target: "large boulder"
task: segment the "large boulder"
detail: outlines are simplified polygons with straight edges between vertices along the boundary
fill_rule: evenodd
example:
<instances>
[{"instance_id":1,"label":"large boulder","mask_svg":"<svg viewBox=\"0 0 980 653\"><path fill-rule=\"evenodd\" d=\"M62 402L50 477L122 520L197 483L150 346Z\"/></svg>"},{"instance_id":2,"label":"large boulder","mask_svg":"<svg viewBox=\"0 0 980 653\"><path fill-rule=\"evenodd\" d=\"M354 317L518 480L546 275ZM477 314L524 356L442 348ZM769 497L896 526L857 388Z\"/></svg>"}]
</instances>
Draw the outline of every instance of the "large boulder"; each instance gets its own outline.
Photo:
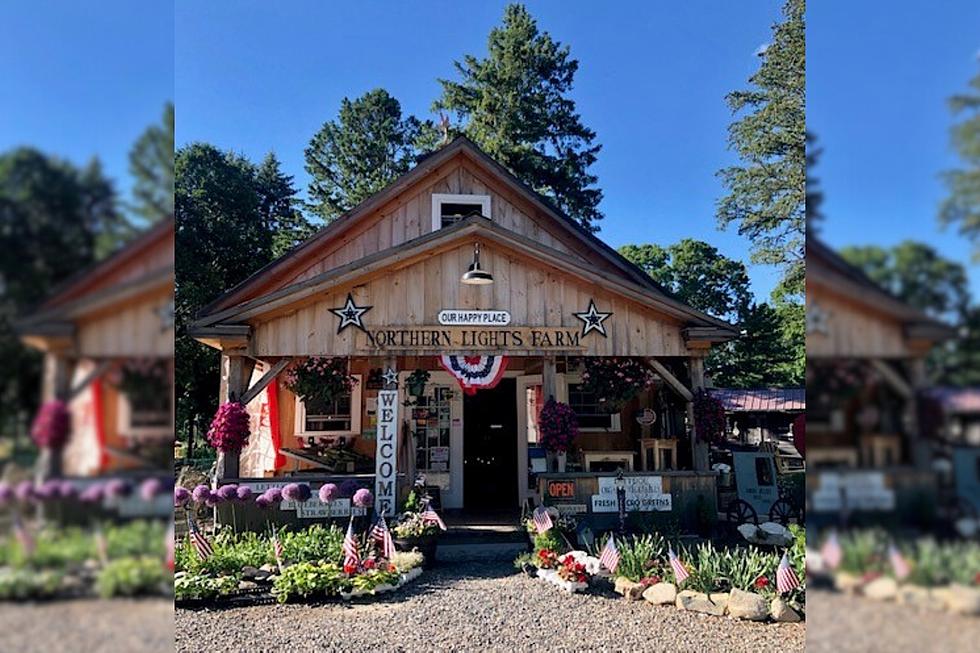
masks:
<instances>
[{"instance_id":1,"label":"large boulder","mask_svg":"<svg viewBox=\"0 0 980 653\"><path fill-rule=\"evenodd\" d=\"M640 600L645 589L644 585L638 582L635 582L625 577L620 576L615 579L614 587L614 591L622 595L629 600Z\"/></svg>"},{"instance_id":2,"label":"large boulder","mask_svg":"<svg viewBox=\"0 0 980 653\"><path fill-rule=\"evenodd\" d=\"M743 591L738 589L732 589L727 606L728 614L736 618L754 621L763 621L767 619L769 615L769 606L765 598L760 595L750 592Z\"/></svg>"},{"instance_id":3,"label":"large boulder","mask_svg":"<svg viewBox=\"0 0 980 653\"><path fill-rule=\"evenodd\" d=\"M723 616L727 608L729 597L728 593L714 593L710 595L690 590L684 590L678 593L675 604L679 609L710 614L717 616Z\"/></svg>"},{"instance_id":4,"label":"large boulder","mask_svg":"<svg viewBox=\"0 0 980 653\"><path fill-rule=\"evenodd\" d=\"M677 595L677 590L675 585L671 583L661 582L650 586L643 592L642 597L645 601L654 605L670 605L675 603Z\"/></svg>"},{"instance_id":5,"label":"large boulder","mask_svg":"<svg viewBox=\"0 0 980 653\"><path fill-rule=\"evenodd\" d=\"M980 615L980 590L963 585L955 584L947 588L941 593L946 609L954 613L963 615L974 616Z\"/></svg>"},{"instance_id":6,"label":"large boulder","mask_svg":"<svg viewBox=\"0 0 980 653\"><path fill-rule=\"evenodd\" d=\"M834 587L839 591L846 593L854 593L858 591L864 582L861 577L845 572L838 572L834 577Z\"/></svg>"},{"instance_id":7,"label":"large boulder","mask_svg":"<svg viewBox=\"0 0 980 653\"><path fill-rule=\"evenodd\" d=\"M911 606L919 608L936 608L936 601L927 588L911 585L903 585L898 587L895 599L899 604ZM940 604L939 609L944 608Z\"/></svg>"},{"instance_id":8,"label":"large boulder","mask_svg":"<svg viewBox=\"0 0 980 653\"><path fill-rule=\"evenodd\" d=\"M770 613L774 621L781 623L798 623L802 618L783 598L777 597L772 600L770 607Z\"/></svg>"},{"instance_id":9,"label":"large boulder","mask_svg":"<svg viewBox=\"0 0 980 653\"><path fill-rule=\"evenodd\" d=\"M863 586L863 594L868 598L880 601L890 601L895 599L898 592L898 586L895 580L889 577L883 576L875 579Z\"/></svg>"}]
</instances>

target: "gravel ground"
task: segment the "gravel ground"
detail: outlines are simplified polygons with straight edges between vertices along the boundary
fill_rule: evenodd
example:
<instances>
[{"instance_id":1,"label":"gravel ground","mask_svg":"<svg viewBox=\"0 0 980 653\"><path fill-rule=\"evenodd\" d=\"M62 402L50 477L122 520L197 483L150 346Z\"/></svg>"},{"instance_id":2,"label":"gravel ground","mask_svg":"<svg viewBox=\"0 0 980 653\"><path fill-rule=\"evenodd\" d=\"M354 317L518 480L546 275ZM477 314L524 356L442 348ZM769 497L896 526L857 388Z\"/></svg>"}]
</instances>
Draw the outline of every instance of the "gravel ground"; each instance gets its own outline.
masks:
<instances>
[{"instance_id":1,"label":"gravel ground","mask_svg":"<svg viewBox=\"0 0 980 653\"><path fill-rule=\"evenodd\" d=\"M176 651L229 653L239 651L498 651L528 650L597 651L748 651L777 650L783 653L803 650L806 628L803 624L755 624L679 611L671 607L654 607L642 602L630 603L610 591L601 595L569 595L547 583L516 574L509 563L457 563L428 571L411 585L374 603L305 605L265 605L219 610L176 610Z\"/></svg>"},{"instance_id":2,"label":"gravel ground","mask_svg":"<svg viewBox=\"0 0 980 653\"><path fill-rule=\"evenodd\" d=\"M0 608L0 651L23 653L41 652L46 653L76 652L97 653L167 653L174 650L174 621L172 600L157 599L135 600L105 600L85 599L80 600L39 603L3 604Z\"/></svg>"},{"instance_id":3,"label":"gravel ground","mask_svg":"<svg viewBox=\"0 0 980 653\"><path fill-rule=\"evenodd\" d=\"M891 653L938 651L953 653L978 650L980 639L980 619L947 614L942 612L918 610L910 607L873 601L865 598L807 588L807 608L808 632L806 642L806 653L887 651Z\"/></svg>"}]
</instances>

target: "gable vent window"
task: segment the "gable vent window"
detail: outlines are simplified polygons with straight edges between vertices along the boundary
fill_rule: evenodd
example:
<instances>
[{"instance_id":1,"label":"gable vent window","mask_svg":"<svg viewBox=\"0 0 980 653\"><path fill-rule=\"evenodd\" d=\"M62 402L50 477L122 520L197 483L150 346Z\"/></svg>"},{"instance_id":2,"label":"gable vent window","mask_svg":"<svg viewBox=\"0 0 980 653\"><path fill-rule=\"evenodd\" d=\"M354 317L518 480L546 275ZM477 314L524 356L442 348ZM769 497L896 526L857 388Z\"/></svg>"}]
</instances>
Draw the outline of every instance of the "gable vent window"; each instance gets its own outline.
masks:
<instances>
[{"instance_id":1,"label":"gable vent window","mask_svg":"<svg viewBox=\"0 0 980 653\"><path fill-rule=\"evenodd\" d=\"M478 214L488 218L491 216L491 198L487 195L434 194L432 194L432 227L433 231L449 226L471 215Z\"/></svg>"}]
</instances>

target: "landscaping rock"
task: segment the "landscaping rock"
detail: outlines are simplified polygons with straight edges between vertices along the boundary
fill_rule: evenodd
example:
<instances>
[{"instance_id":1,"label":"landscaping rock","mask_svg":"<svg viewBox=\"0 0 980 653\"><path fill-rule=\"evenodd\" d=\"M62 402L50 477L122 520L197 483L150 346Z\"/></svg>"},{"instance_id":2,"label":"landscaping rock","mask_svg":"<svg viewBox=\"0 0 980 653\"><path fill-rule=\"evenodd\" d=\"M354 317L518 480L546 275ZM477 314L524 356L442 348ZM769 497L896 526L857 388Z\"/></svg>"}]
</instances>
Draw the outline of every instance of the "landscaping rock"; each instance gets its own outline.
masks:
<instances>
[{"instance_id":1,"label":"landscaping rock","mask_svg":"<svg viewBox=\"0 0 980 653\"><path fill-rule=\"evenodd\" d=\"M733 589L731 593L727 606L728 614L736 618L754 621L763 621L767 619L769 615L769 607L765 598L760 595L750 592L743 591L738 589Z\"/></svg>"},{"instance_id":2,"label":"landscaping rock","mask_svg":"<svg viewBox=\"0 0 980 653\"><path fill-rule=\"evenodd\" d=\"M839 591L847 593L856 593L863 583L860 577L844 572L838 572L834 578L834 587Z\"/></svg>"},{"instance_id":3,"label":"landscaping rock","mask_svg":"<svg viewBox=\"0 0 980 653\"><path fill-rule=\"evenodd\" d=\"M641 600L645 587L640 583L632 581L627 578L620 576L615 579L614 590L629 600Z\"/></svg>"},{"instance_id":4,"label":"landscaping rock","mask_svg":"<svg viewBox=\"0 0 980 653\"><path fill-rule=\"evenodd\" d=\"M241 580L238 584L238 590L249 590L258 588L258 584L252 581L246 580Z\"/></svg>"},{"instance_id":5,"label":"landscaping rock","mask_svg":"<svg viewBox=\"0 0 980 653\"><path fill-rule=\"evenodd\" d=\"M728 593L715 593L710 595L690 590L683 590L677 594L676 604L679 609L709 614L717 616L723 616L727 608L729 597Z\"/></svg>"},{"instance_id":6,"label":"landscaping rock","mask_svg":"<svg viewBox=\"0 0 980 653\"><path fill-rule=\"evenodd\" d=\"M245 579L254 579L258 573L260 573L259 569L253 566L246 565L242 567L242 577Z\"/></svg>"},{"instance_id":7,"label":"landscaping rock","mask_svg":"<svg viewBox=\"0 0 980 653\"><path fill-rule=\"evenodd\" d=\"M650 586L643 592L642 597L645 601L654 605L671 605L675 603L677 595L677 590L675 584L662 582Z\"/></svg>"},{"instance_id":8,"label":"landscaping rock","mask_svg":"<svg viewBox=\"0 0 980 653\"><path fill-rule=\"evenodd\" d=\"M898 588L896 596L896 600L899 604L922 608L934 608L943 609L944 607L941 602L937 607L937 602L928 589L912 585L903 585Z\"/></svg>"},{"instance_id":9,"label":"landscaping rock","mask_svg":"<svg viewBox=\"0 0 980 653\"><path fill-rule=\"evenodd\" d=\"M261 571L265 571L270 573L274 573L277 571L277 567L275 565L271 564L264 564L259 568Z\"/></svg>"},{"instance_id":10,"label":"landscaping rock","mask_svg":"<svg viewBox=\"0 0 980 653\"><path fill-rule=\"evenodd\" d=\"M947 610L954 613L969 616L976 616L980 615L980 590L957 584L954 584L941 593Z\"/></svg>"},{"instance_id":11,"label":"landscaping rock","mask_svg":"<svg viewBox=\"0 0 980 653\"><path fill-rule=\"evenodd\" d=\"M801 617L786 601L778 597L772 600L770 607L770 613L774 621L781 623L796 623L801 621Z\"/></svg>"},{"instance_id":12,"label":"landscaping rock","mask_svg":"<svg viewBox=\"0 0 980 653\"><path fill-rule=\"evenodd\" d=\"M898 585L894 579L887 577L880 577L864 585L862 592L869 599L883 601L890 601L895 599L898 591Z\"/></svg>"}]
</instances>

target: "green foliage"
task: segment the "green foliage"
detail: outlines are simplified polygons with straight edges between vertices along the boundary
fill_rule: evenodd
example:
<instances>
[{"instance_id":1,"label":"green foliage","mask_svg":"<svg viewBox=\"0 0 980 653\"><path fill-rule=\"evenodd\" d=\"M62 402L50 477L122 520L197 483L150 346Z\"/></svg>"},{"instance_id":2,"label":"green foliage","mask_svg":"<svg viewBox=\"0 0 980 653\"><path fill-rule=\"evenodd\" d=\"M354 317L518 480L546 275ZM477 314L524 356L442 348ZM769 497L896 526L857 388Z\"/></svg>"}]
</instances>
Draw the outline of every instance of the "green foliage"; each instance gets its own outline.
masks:
<instances>
[{"instance_id":1,"label":"green foliage","mask_svg":"<svg viewBox=\"0 0 980 653\"><path fill-rule=\"evenodd\" d=\"M723 169L718 173L729 192L718 202L717 217L722 226L737 224L738 232L752 240L752 261L780 266L783 271L781 289L786 297L800 297L804 291L806 164L805 103L805 0L787 0L783 8L783 21L774 25L772 41L760 55L761 65L751 77L749 90L731 92L726 99L734 114L744 113L729 126L729 145L740 156L741 164Z\"/></svg>"},{"instance_id":2,"label":"green foliage","mask_svg":"<svg viewBox=\"0 0 980 653\"><path fill-rule=\"evenodd\" d=\"M415 568L421 567L424 561L424 555L417 551L396 551L391 557L389 562L396 567L399 571L403 573Z\"/></svg>"},{"instance_id":3,"label":"green foliage","mask_svg":"<svg viewBox=\"0 0 980 653\"><path fill-rule=\"evenodd\" d=\"M595 161L601 146L594 143L596 134L584 125L569 94L579 65L570 55L570 50L539 29L535 20L523 5L511 4L506 7L502 25L490 30L486 59L468 55L454 65L460 81L441 79L442 95L434 104L434 109L454 112L463 122L461 130L491 156L533 189L551 199L557 207L591 231L597 231L602 215L598 208L603 193L594 186L598 178L588 171Z\"/></svg>"},{"instance_id":4,"label":"green foliage","mask_svg":"<svg viewBox=\"0 0 980 653\"><path fill-rule=\"evenodd\" d=\"M412 116L403 118L400 103L385 90L378 87L353 100L344 97L337 119L325 122L305 150L305 168L312 178L308 192L310 199L309 207L325 221L330 222L385 187L393 180L409 170L417 155L416 141L433 130L431 123L424 123Z\"/></svg>"},{"instance_id":5,"label":"green foliage","mask_svg":"<svg viewBox=\"0 0 980 653\"><path fill-rule=\"evenodd\" d=\"M235 576L224 576L214 577L203 574L180 573L175 576L174 585L174 594L175 600L182 601L215 598L233 593L237 588L239 579Z\"/></svg>"},{"instance_id":6,"label":"green foliage","mask_svg":"<svg viewBox=\"0 0 980 653\"><path fill-rule=\"evenodd\" d=\"M557 553L561 553L567 548L556 529L553 528L541 533L534 532L532 535L533 541L534 554L543 549L547 549Z\"/></svg>"},{"instance_id":7,"label":"green foliage","mask_svg":"<svg viewBox=\"0 0 980 653\"><path fill-rule=\"evenodd\" d=\"M854 574L861 575L865 573L884 573L887 569L887 560L886 553L888 538L887 534L883 531L875 529L850 531L840 537L840 543L842 550L841 570Z\"/></svg>"},{"instance_id":8,"label":"green foliage","mask_svg":"<svg viewBox=\"0 0 980 653\"><path fill-rule=\"evenodd\" d=\"M38 571L22 569L0 569L0 600L26 600L50 598L57 594L61 586L63 575L60 571L50 570Z\"/></svg>"},{"instance_id":9,"label":"green foliage","mask_svg":"<svg viewBox=\"0 0 980 653\"><path fill-rule=\"evenodd\" d=\"M342 545L344 533L337 525L325 526L321 524L315 524L299 532L284 533L280 535L284 550L284 559L290 562L297 561L309 561L313 560L340 563L343 558Z\"/></svg>"},{"instance_id":10,"label":"green foliage","mask_svg":"<svg viewBox=\"0 0 980 653\"><path fill-rule=\"evenodd\" d=\"M953 96L949 102L952 114L961 120L953 125L951 132L953 146L962 163L960 168L945 172L943 176L949 194L940 207L939 218L944 225L953 225L964 235L975 243L976 251L980 253L980 73L970 80L967 92Z\"/></svg>"},{"instance_id":11,"label":"green foliage","mask_svg":"<svg viewBox=\"0 0 980 653\"><path fill-rule=\"evenodd\" d=\"M111 526L104 529L106 539L108 556L111 559L133 556L156 556L162 559L165 554L165 539L167 527L162 522L147 520L135 520L119 526Z\"/></svg>"},{"instance_id":12,"label":"green foliage","mask_svg":"<svg viewBox=\"0 0 980 653\"><path fill-rule=\"evenodd\" d=\"M174 203L174 105L169 102L165 105L161 124L149 126L137 140L129 153L129 169L133 179L133 193L134 199L131 209L150 224L173 216Z\"/></svg>"},{"instance_id":13,"label":"green foliage","mask_svg":"<svg viewBox=\"0 0 980 653\"><path fill-rule=\"evenodd\" d=\"M123 596L139 596L159 593L162 585L168 581L169 574L164 565L162 559L155 557L129 557L112 561L99 572L96 582L97 593L104 598Z\"/></svg>"},{"instance_id":14,"label":"green foliage","mask_svg":"<svg viewBox=\"0 0 980 653\"><path fill-rule=\"evenodd\" d=\"M286 567L276 578L273 584L272 594L282 603L299 598L325 597L333 596L350 587L350 582L339 566L333 563L322 564L309 562L303 562Z\"/></svg>"},{"instance_id":15,"label":"green foliage","mask_svg":"<svg viewBox=\"0 0 980 653\"><path fill-rule=\"evenodd\" d=\"M396 570L390 570L374 569L360 573L352 578L351 582L353 589L365 591L373 591L382 585L396 585L400 578L400 573Z\"/></svg>"},{"instance_id":16,"label":"green foliage","mask_svg":"<svg viewBox=\"0 0 980 653\"><path fill-rule=\"evenodd\" d=\"M175 557L175 570L196 573L208 572L212 575L231 575L238 574L244 566L260 567L261 565L274 562L271 541L268 536L252 532L236 534L230 529L223 529L210 538L214 552L207 560L201 561L186 535L178 545Z\"/></svg>"},{"instance_id":17,"label":"green foliage","mask_svg":"<svg viewBox=\"0 0 980 653\"><path fill-rule=\"evenodd\" d=\"M725 576L727 570L724 557L718 553L713 544L709 542L705 542L678 554L687 565L690 575L684 584L684 588L706 593L723 591L726 583Z\"/></svg>"},{"instance_id":18,"label":"green foliage","mask_svg":"<svg viewBox=\"0 0 980 653\"><path fill-rule=\"evenodd\" d=\"M94 540L92 534L77 528L62 529L48 527L34 533L35 548L31 556L27 559L19 542L11 537L5 543L7 564L17 568L29 567L36 569L62 569L68 566L80 564L96 556Z\"/></svg>"},{"instance_id":19,"label":"green foliage","mask_svg":"<svg viewBox=\"0 0 980 653\"><path fill-rule=\"evenodd\" d=\"M620 554L620 560L616 575L622 575L637 583L644 578L656 575L663 577L662 568L667 549L665 539L658 534L644 534L625 538L622 542L616 541Z\"/></svg>"}]
</instances>

